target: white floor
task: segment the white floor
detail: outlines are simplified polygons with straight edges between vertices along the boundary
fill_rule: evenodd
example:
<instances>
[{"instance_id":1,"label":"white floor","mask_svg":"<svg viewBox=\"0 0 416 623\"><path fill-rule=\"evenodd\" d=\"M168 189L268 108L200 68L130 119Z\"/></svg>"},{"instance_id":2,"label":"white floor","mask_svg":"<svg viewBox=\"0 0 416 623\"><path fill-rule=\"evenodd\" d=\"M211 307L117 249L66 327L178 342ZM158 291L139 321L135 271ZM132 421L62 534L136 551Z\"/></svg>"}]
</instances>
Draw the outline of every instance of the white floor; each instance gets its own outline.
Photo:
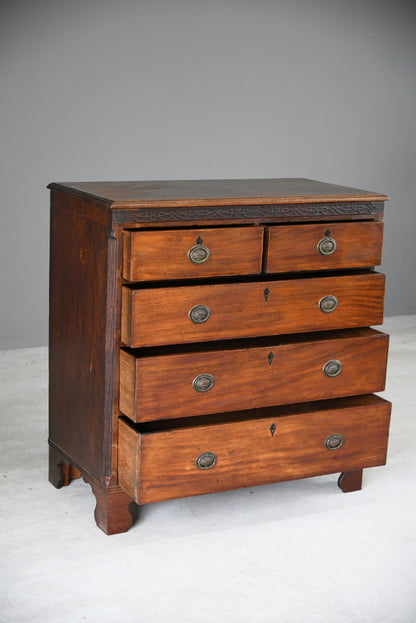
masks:
<instances>
[{"instance_id":1,"label":"white floor","mask_svg":"<svg viewBox=\"0 0 416 623\"><path fill-rule=\"evenodd\" d=\"M388 318L383 328L391 334L387 391L383 395L394 403L387 466L364 471L363 491L344 495L336 486L337 475L143 506L138 520L128 533L107 537L95 525L93 514L95 500L88 485L79 480L58 491L47 482L47 348L38 348L0 352L2 374L0 415L1 432L0 621L6 623L78 623L85 622L114 623L321 623L414 623L416 619L416 473L414 402L416 378L416 316Z\"/></svg>"}]
</instances>

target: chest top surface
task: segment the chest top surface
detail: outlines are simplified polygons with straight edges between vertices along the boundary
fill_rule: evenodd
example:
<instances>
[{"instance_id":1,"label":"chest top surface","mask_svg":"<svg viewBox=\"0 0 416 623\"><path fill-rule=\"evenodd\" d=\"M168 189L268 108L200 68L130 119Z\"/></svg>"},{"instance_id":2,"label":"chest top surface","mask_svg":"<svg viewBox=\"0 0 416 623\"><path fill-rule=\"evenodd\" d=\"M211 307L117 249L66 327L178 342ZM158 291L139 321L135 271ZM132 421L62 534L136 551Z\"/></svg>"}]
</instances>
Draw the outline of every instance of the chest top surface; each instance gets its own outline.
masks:
<instances>
[{"instance_id":1,"label":"chest top surface","mask_svg":"<svg viewBox=\"0 0 416 623\"><path fill-rule=\"evenodd\" d=\"M47 187L53 190L60 190L92 197L112 204L116 207L129 205L133 207L191 205L232 205L302 203L314 202L373 201L384 201L388 199L385 195L369 191L332 184L304 178L281 178L276 179L197 180L145 181L74 182L64 183L52 183Z\"/></svg>"}]
</instances>

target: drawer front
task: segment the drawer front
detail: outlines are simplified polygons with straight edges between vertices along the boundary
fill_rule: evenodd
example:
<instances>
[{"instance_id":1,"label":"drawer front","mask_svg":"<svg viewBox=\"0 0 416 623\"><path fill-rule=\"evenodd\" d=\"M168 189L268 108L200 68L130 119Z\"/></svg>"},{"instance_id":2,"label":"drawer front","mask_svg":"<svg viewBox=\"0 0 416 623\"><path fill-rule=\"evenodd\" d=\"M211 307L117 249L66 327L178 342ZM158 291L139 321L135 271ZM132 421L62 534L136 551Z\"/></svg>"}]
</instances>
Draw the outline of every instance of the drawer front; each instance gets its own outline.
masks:
<instances>
[{"instance_id":1,"label":"drawer front","mask_svg":"<svg viewBox=\"0 0 416 623\"><path fill-rule=\"evenodd\" d=\"M136 357L130 353L122 351L120 370L120 411L136 422L182 417L262 407L375 392L384 390L388 343L388 335L369 329L345 331L343 336L314 339L256 347L143 357Z\"/></svg>"},{"instance_id":2,"label":"drawer front","mask_svg":"<svg viewBox=\"0 0 416 623\"><path fill-rule=\"evenodd\" d=\"M376 273L367 274L243 283L223 284L169 288L135 289L123 286L122 303L121 339L126 346L135 347L229 339L267 335L370 326L383 323L384 275Z\"/></svg>"},{"instance_id":3,"label":"drawer front","mask_svg":"<svg viewBox=\"0 0 416 623\"><path fill-rule=\"evenodd\" d=\"M236 227L232 228L171 230L167 231L123 231L123 278L132 281L159 280L257 274L262 271L263 227Z\"/></svg>"},{"instance_id":4,"label":"drawer front","mask_svg":"<svg viewBox=\"0 0 416 623\"><path fill-rule=\"evenodd\" d=\"M328 223L301 225L289 225L270 227L268 234L268 242L266 258L266 272L272 273L329 269L337 269L378 266L381 262L383 230L383 223L375 222L363 223Z\"/></svg>"},{"instance_id":5,"label":"drawer front","mask_svg":"<svg viewBox=\"0 0 416 623\"><path fill-rule=\"evenodd\" d=\"M206 493L363 468L384 464L386 459L390 406L388 402L374 396L328 401L331 405L315 411L297 412L286 415L277 409L262 410L269 416L242 421L180 428L142 434L124 421L119 421L119 483L137 503L146 503ZM335 401L342 406L334 406Z\"/></svg>"}]
</instances>

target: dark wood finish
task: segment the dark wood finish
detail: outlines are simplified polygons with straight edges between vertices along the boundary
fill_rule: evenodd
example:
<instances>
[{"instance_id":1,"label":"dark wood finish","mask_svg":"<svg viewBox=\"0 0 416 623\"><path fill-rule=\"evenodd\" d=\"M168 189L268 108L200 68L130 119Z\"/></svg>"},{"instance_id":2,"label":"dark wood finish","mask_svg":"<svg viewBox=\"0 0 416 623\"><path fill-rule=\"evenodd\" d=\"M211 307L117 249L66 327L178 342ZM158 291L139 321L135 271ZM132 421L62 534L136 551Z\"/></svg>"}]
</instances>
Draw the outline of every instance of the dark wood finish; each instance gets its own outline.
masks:
<instances>
[{"instance_id":1,"label":"dark wood finish","mask_svg":"<svg viewBox=\"0 0 416 623\"><path fill-rule=\"evenodd\" d=\"M262 262L263 228L253 227L237 227L233 228L217 228L151 231L125 231L123 242L123 278L132 281L141 281L208 277L257 274L261 272ZM188 253L195 245L204 245L209 251L208 259L201 264L192 263L188 257Z\"/></svg>"},{"instance_id":2,"label":"dark wood finish","mask_svg":"<svg viewBox=\"0 0 416 623\"><path fill-rule=\"evenodd\" d=\"M86 483L90 485L95 496L96 500L96 504L94 516L98 527L103 530L106 534L114 534L127 531L132 524L133 520L131 505L134 501L120 487L116 486L109 487L100 483L86 473L82 474L76 467L69 463L69 460L66 454L59 452L54 446L49 445L49 480L54 487L59 488L68 486L72 480L82 477Z\"/></svg>"},{"instance_id":3,"label":"dark wood finish","mask_svg":"<svg viewBox=\"0 0 416 623\"><path fill-rule=\"evenodd\" d=\"M362 468L384 463L387 440L389 404L370 394L332 400L350 393L359 394L384 388L387 337L362 327L383 322L384 277L370 270L349 270L377 265L380 258L382 219L385 195L303 179L247 180L140 182L87 182L51 185L50 354L50 482L60 488L81 474L92 487L97 501L95 514L98 526L109 534L125 531L132 523L133 498L140 503L341 471L340 485L343 491L358 489ZM312 229L336 234L337 250L328 261L311 255ZM210 248L210 260L189 270L187 252L199 239ZM196 375L214 373L214 388L197 396L191 384ZM207 322L195 325L187 315L194 305L208 305L211 315ZM216 467L203 471L194 464L199 455L209 451L217 453ZM325 359L342 361L342 374L333 378L322 377ZM319 301L325 295L337 296L338 308L330 314L319 311ZM336 451L326 450L325 435L344 434L345 444ZM275 406L280 401L311 400L314 396L325 401ZM120 409L141 422L136 425L120 414ZM272 277L265 270L291 273ZM274 405L258 411L260 404Z\"/></svg>"},{"instance_id":4,"label":"dark wood finish","mask_svg":"<svg viewBox=\"0 0 416 623\"><path fill-rule=\"evenodd\" d=\"M111 203L114 207L131 205L136 207L169 206L200 206L266 204L353 201L385 201L389 198L383 194L302 178L288 178L284 179L249 179L227 180L193 180L104 182L50 183L49 188L101 199Z\"/></svg>"},{"instance_id":5,"label":"dark wood finish","mask_svg":"<svg viewBox=\"0 0 416 623\"><path fill-rule=\"evenodd\" d=\"M98 483L87 476L83 475L84 481L91 486L94 495L96 499L96 505L94 513L94 517L97 525L105 534L110 535L125 532L130 528L133 522L133 515L130 509L132 499L124 490L119 487L112 487L108 488Z\"/></svg>"},{"instance_id":6,"label":"dark wood finish","mask_svg":"<svg viewBox=\"0 0 416 623\"><path fill-rule=\"evenodd\" d=\"M205 225L274 222L358 220L363 219L382 220L384 201L388 199L385 195L306 179L292 179L258 180L210 180L188 181L51 183L48 187L57 193L71 194L85 199L88 207L88 216L107 222L109 217L114 225L144 227L162 227L167 224L174 227L186 225L201 226ZM97 201L103 206L101 210L96 209Z\"/></svg>"},{"instance_id":7,"label":"dark wood finish","mask_svg":"<svg viewBox=\"0 0 416 623\"><path fill-rule=\"evenodd\" d=\"M81 477L81 472L74 466L69 463L62 454L58 452L56 448L49 446L49 482L58 489L64 486L68 486L72 480L77 479Z\"/></svg>"},{"instance_id":8,"label":"dark wood finish","mask_svg":"<svg viewBox=\"0 0 416 623\"><path fill-rule=\"evenodd\" d=\"M113 383L116 342L115 324L115 308L117 279L114 248L117 244L108 228L98 221L79 213L79 206L72 210L75 203L84 202L85 213L88 212L84 200L53 192L51 200L50 295L49 338L49 435L51 440L88 473L104 480L112 475L112 442L113 402L114 392Z\"/></svg>"},{"instance_id":9,"label":"dark wood finish","mask_svg":"<svg viewBox=\"0 0 416 623\"><path fill-rule=\"evenodd\" d=\"M384 275L375 273L359 275L347 275L284 280L146 289L134 289L124 286L122 295L123 299L121 337L123 343L132 347L136 347L259 336L266 334L270 335L365 326L381 324L383 320L384 290ZM211 313L210 318L202 324L195 324L189 318L189 312L195 305L206 305ZM338 308L330 313L323 313L318 306L320 299L327 295L334 295L338 300ZM265 290L270 292L266 301Z\"/></svg>"},{"instance_id":10,"label":"dark wood finish","mask_svg":"<svg viewBox=\"0 0 416 623\"><path fill-rule=\"evenodd\" d=\"M125 227L146 228L150 227L157 228L163 227L168 224L172 227L194 226L237 225L246 224L263 225L267 223L308 222L330 222L360 220L382 221L384 204L380 202L361 201L339 202L329 202L277 204L270 204L262 203L254 205L243 203L239 205L187 206L139 207L134 204L126 206L115 205L112 214L113 225L121 224Z\"/></svg>"},{"instance_id":11,"label":"dark wood finish","mask_svg":"<svg viewBox=\"0 0 416 623\"><path fill-rule=\"evenodd\" d=\"M363 469L359 469L351 471L341 473L338 479L338 485L341 490L345 493L350 492L361 490L362 486Z\"/></svg>"},{"instance_id":12,"label":"dark wood finish","mask_svg":"<svg viewBox=\"0 0 416 623\"><path fill-rule=\"evenodd\" d=\"M128 352L121 352L120 396L120 411L136 422L180 417L261 407L382 391L385 385L385 375L389 336L369 329L362 329L349 332L322 334L291 342L269 341L269 345L222 349L211 351L136 357ZM215 380L212 389L203 393L194 390L192 382L198 375L209 373ZM323 370L326 363L332 360L341 361L342 369L338 376L326 377Z\"/></svg>"},{"instance_id":13,"label":"dark wood finish","mask_svg":"<svg viewBox=\"0 0 416 623\"><path fill-rule=\"evenodd\" d=\"M268 249L266 265L266 271L270 273L297 271L347 269L350 268L378 266L381 262L383 230L383 223L368 222L356 223L345 223L293 225L270 227L268 231ZM336 250L331 255L322 255L318 250L318 243L327 237L331 237L336 243Z\"/></svg>"},{"instance_id":14,"label":"dark wood finish","mask_svg":"<svg viewBox=\"0 0 416 623\"><path fill-rule=\"evenodd\" d=\"M321 411L264 417L253 417L245 421L175 429L153 432L141 433L125 421L120 421L119 434L120 467L119 479L123 488L140 504L205 493L314 476L341 471L348 472L385 463L390 415L390 404L381 398L363 406L357 398L355 406L343 407L342 402ZM196 467L195 460L202 452L213 452L217 457L217 464L210 469L201 470ZM344 435L343 445L338 450L327 450L325 440L333 433ZM270 429L273 423L276 429L272 436Z\"/></svg>"}]
</instances>

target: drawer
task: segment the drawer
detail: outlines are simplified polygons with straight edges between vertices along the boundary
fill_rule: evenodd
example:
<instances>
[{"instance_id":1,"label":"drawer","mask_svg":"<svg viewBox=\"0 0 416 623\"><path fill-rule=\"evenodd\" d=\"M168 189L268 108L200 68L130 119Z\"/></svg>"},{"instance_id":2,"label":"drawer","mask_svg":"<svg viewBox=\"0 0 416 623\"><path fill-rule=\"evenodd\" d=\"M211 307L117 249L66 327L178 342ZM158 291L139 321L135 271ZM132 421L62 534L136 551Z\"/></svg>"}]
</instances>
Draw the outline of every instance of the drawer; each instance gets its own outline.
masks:
<instances>
[{"instance_id":1,"label":"drawer","mask_svg":"<svg viewBox=\"0 0 416 623\"><path fill-rule=\"evenodd\" d=\"M287 279L258 282L248 282L162 288L134 288L123 285L122 296L121 340L124 344L131 347L151 346L280 334L359 327L381 324L383 320L384 275L372 272L358 274L302 279Z\"/></svg>"},{"instance_id":2,"label":"drawer","mask_svg":"<svg viewBox=\"0 0 416 623\"><path fill-rule=\"evenodd\" d=\"M260 227L235 227L231 228L162 230L164 231L123 231L123 278L132 281L159 280L257 274L261 272L262 264L263 236L264 230Z\"/></svg>"},{"instance_id":3,"label":"drawer","mask_svg":"<svg viewBox=\"0 0 416 623\"><path fill-rule=\"evenodd\" d=\"M192 352L174 352L169 354L138 356L126 351L121 351L120 370L120 411L136 422L182 417L245 409L376 392L384 390L388 345L388 336L372 329L357 329L308 335L297 339L271 340L257 340L248 345L225 349L220 343L216 349Z\"/></svg>"},{"instance_id":4,"label":"drawer","mask_svg":"<svg viewBox=\"0 0 416 623\"><path fill-rule=\"evenodd\" d=\"M369 267L381 264L383 229L383 222L358 222L356 223L324 223L318 224L273 226L269 228L266 258L266 272L273 273L330 269Z\"/></svg>"},{"instance_id":5,"label":"drawer","mask_svg":"<svg viewBox=\"0 0 416 623\"><path fill-rule=\"evenodd\" d=\"M263 409L233 416L220 416L214 424L201 423L188 425L179 421L151 425L133 425L129 421L119 420L119 465L118 478L121 486L138 504L257 485L383 465L386 457L391 403L371 395L308 404Z\"/></svg>"}]
</instances>

